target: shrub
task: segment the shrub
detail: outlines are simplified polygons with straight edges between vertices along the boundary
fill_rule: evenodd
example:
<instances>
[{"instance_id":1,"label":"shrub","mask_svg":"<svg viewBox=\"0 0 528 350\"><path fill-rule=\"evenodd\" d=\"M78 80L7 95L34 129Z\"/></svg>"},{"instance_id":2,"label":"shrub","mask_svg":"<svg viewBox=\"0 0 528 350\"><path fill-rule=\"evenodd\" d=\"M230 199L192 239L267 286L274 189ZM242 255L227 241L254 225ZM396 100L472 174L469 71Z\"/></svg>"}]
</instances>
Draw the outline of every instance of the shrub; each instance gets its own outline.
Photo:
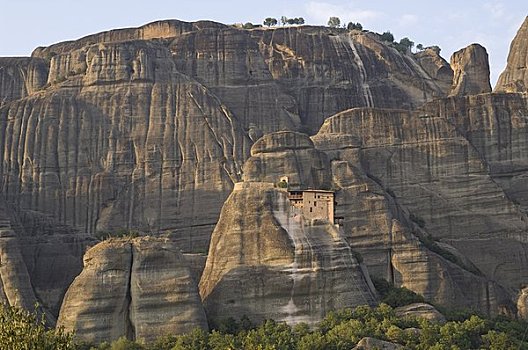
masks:
<instances>
[{"instance_id":1,"label":"shrub","mask_svg":"<svg viewBox=\"0 0 528 350\"><path fill-rule=\"evenodd\" d=\"M363 30L361 23L348 22L347 29L350 30Z\"/></svg>"},{"instance_id":2,"label":"shrub","mask_svg":"<svg viewBox=\"0 0 528 350\"><path fill-rule=\"evenodd\" d=\"M277 25L278 22L277 19L269 17L263 21L263 23L264 25L269 27Z\"/></svg>"},{"instance_id":3,"label":"shrub","mask_svg":"<svg viewBox=\"0 0 528 350\"><path fill-rule=\"evenodd\" d=\"M380 37L382 41L390 42L390 43L394 42L394 38L393 34L389 31L385 31L387 32L382 33Z\"/></svg>"},{"instance_id":4,"label":"shrub","mask_svg":"<svg viewBox=\"0 0 528 350\"><path fill-rule=\"evenodd\" d=\"M413 303L424 302L423 296L419 295L412 291L404 287L399 288L390 283L384 279L380 278L372 277L372 281L376 289L379 293L381 297L381 301L386 304L392 307L396 307L408 305Z\"/></svg>"},{"instance_id":5,"label":"shrub","mask_svg":"<svg viewBox=\"0 0 528 350\"><path fill-rule=\"evenodd\" d=\"M246 22L248 23L243 24L243 28L246 29L252 29L256 26L250 22Z\"/></svg>"},{"instance_id":6,"label":"shrub","mask_svg":"<svg viewBox=\"0 0 528 350\"><path fill-rule=\"evenodd\" d=\"M139 236L141 234L137 231L133 230L124 228L120 228L112 231L97 231L95 234L95 238L99 239L101 241L112 238L135 238Z\"/></svg>"},{"instance_id":7,"label":"shrub","mask_svg":"<svg viewBox=\"0 0 528 350\"><path fill-rule=\"evenodd\" d=\"M338 17L330 17L328 21L328 26L332 28L339 28L340 26L341 21L340 20Z\"/></svg>"},{"instance_id":8,"label":"shrub","mask_svg":"<svg viewBox=\"0 0 528 350\"><path fill-rule=\"evenodd\" d=\"M279 182L278 181L277 186L279 188L288 188L288 183L285 181L283 180Z\"/></svg>"},{"instance_id":9,"label":"shrub","mask_svg":"<svg viewBox=\"0 0 528 350\"><path fill-rule=\"evenodd\" d=\"M44 316L38 316L38 307L37 305L34 312L30 312L21 308L0 304L0 348L14 350L30 349L49 350L64 350L75 349L71 334L65 333L62 329L54 330L55 329L47 330Z\"/></svg>"}]
</instances>

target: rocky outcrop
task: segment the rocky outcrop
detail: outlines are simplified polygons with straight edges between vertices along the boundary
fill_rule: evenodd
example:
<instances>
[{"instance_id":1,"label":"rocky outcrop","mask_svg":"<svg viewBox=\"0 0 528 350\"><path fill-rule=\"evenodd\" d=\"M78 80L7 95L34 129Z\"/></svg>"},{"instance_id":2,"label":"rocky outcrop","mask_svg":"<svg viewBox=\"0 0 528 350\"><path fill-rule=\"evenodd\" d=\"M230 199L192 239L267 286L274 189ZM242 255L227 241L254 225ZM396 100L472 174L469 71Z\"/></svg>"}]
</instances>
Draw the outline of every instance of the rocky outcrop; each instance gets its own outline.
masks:
<instances>
[{"instance_id":1,"label":"rocky outcrop","mask_svg":"<svg viewBox=\"0 0 528 350\"><path fill-rule=\"evenodd\" d=\"M19 306L32 311L39 305L38 311L45 314L49 326L53 326L57 317L62 299L69 285L82 269L82 257L85 247L91 244L93 240L86 236L78 233L70 227L62 225L49 218L37 213L22 211L15 211L0 199L0 301L10 305Z\"/></svg>"},{"instance_id":2,"label":"rocky outcrop","mask_svg":"<svg viewBox=\"0 0 528 350\"><path fill-rule=\"evenodd\" d=\"M491 92L489 62L488 55L485 48L478 44L472 44L456 52L452 55L450 64L454 73L452 86L449 95L452 96L458 96L471 95Z\"/></svg>"},{"instance_id":3,"label":"rocky outcrop","mask_svg":"<svg viewBox=\"0 0 528 350\"><path fill-rule=\"evenodd\" d=\"M421 66L443 91L449 91L453 82L453 70L447 61L440 56L440 48L436 46L424 48L424 50L414 54L414 56Z\"/></svg>"},{"instance_id":4,"label":"rocky outcrop","mask_svg":"<svg viewBox=\"0 0 528 350\"><path fill-rule=\"evenodd\" d=\"M434 237L452 245L471 260L485 275L511 288L517 288L520 279L525 281L526 277L518 272L524 270L524 258L519 259L503 252L512 249L522 256L526 256L526 243L523 237L526 230L526 215L509 197L510 190L505 183L506 173L499 170L511 169L516 162L497 154L508 151L496 145L497 129L509 124L511 128L511 135L521 143L511 142L513 148L524 149L522 140L523 124L513 124L520 107L524 104L515 96L496 96L487 95L458 100L455 105L457 109L452 111L449 100L432 103L426 110L413 113L398 111L351 110L328 119L319 134L351 134L362 141L363 148L358 149L357 153L346 156L341 151L340 159L350 159L350 167L360 163L369 177L373 179L404 208L413 214L411 220ZM495 113L492 106L499 102L484 102L488 99L502 101L507 108ZM356 223L350 222L350 238L362 227ZM487 115L498 122L489 124L482 120L482 115ZM507 264L498 263L500 254L507 260ZM492 164L496 164L497 173L489 170L495 168ZM509 168L499 167L500 164L508 164ZM516 157L517 151L512 151L511 157ZM461 110L470 110L469 119L467 114ZM497 206L503 209L497 212Z\"/></svg>"},{"instance_id":5,"label":"rocky outcrop","mask_svg":"<svg viewBox=\"0 0 528 350\"><path fill-rule=\"evenodd\" d=\"M290 189L301 188L330 189L331 185L330 166L326 156L323 152L316 150L312 141L307 135L294 132L279 132L266 135L257 141L253 146L251 150L251 156L246 162L243 169L244 173L243 180L251 182L269 182L274 183L278 182L281 176L287 176Z\"/></svg>"},{"instance_id":6,"label":"rocky outcrop","mask_svg":"<svg viewBox=\"0 0 528 350\"><path fill-rule=\"evenodd\" d=\"M526 17L511 44L506 67L500 76L494 90L496 92L528 92L528 55L527 51L528 47L528 17Z\"/></svg>"},{"instance_id":7,"label":"rocky outcrop","mask_svg":"<svg viewBox=\"0 0 528 350\"><path fill-rule=\"evenodd\" d=\"M309 185L315 185L311 176L316 173L319 158L330 164L320 169L319 178L332 178L332 186L337 189L337 215L344 217L344 233L351 246L362 254L372 274L389 279L397 285L403 285L425 296L427 300L459 307L472 307L494 313L504 310L511 313L513 305L506 290L496 283L487 281L479 268L508 287L513 287L518 278L497 275L489 270L490 259L472 257L471 261L460 258L474 245L482 245L485 251L493 252L492 246L469 232L510 232L511 240L503 238L502 246L513 246L522 251L525 243L514 238L525 229L523 221L524 214L505 198L503 189L487 174L487 164L482 162L479 152L449 123L438 117L404 111L388 110L356 109L339 114L327 120L318 134L311 138L316 149L293 133L279 133L267 135L256 143L245 168L245 179L276 181L284 174L296 181L300 179ZM497 202L491 206L481 200L478 194L461 195L469 188L478 188ZM484 213L489 208L489 214L485 214L493 223L475 219L473 208L480 206L478 211ZM433 223L425 213L436 213L440 206L447 217L436 216ZM465 174L467 181L474 181L474 185L458 181L454 183L451 178ZM499 217L495 211L496 205L508 209ZM512 273L523 266L520 260L513 263ZM454 215L461 221L456 226L448 224ZM434 196L435 200L422 200L421 194ZM431 235L445 242L436 243L431 239ZM251 171L253 164L259 164L258 171ZM495 267L503 270L511 267ZM281 142L289 148L280 147Z\"/></svg>"},{"instance_id":8,"label":"rocky outcrop","mask_svg":"<svg viewBox=\"0 0 528 350\"><path fill-rule=\"evenodd\" d=\"M92 342L114 340L122 336L132 339L143 339L149 342L163 335L190 332L194 327L208 328L199 296L196 282L192 279L190 270L185 259L174 243L166 239L145 237L133 239L112 239L101 243L88 250L84 257L84 269L71 285L64 298L57 325L62 326L68 331L74 331L77 338Z\"/></svg>"},{"instance_id":9,"label":"rocky outcrop","mask_svg":"<svg viewBox=\"0 0 528 350\"><path fill-rule=\"evenodd\" d=\"M528 288L524 286L520 291L517 301L518 316L523 319L528 319Z\"/></svg>"},{"instance_id":10,"label":"rocky outcrop","mask_svg":"<svg viewBox=\"0 0 528 350\"><path fill-rule=\"evenodd\" d=\"M11 229L10 221L2 207L0 210L0 288L0 302L30 310L34 310L37 300L32 287L30 277L26 267L15 232Z\"/></svg>"},{"instance_id":11,"label":"rocky outcrop","mask_svg":"<svg viewBox=\"0 0 528 350\"><path fill-rule=\"evenodd\" d=\"M5 57L0 57L0 107L10 102L26 97L31 94L37 93L39 90L43 89L47 81L49 67L47 62L43 59L35 58L25 58L15 57L11 58Z\"/></svg>"},{"instance_id":12,"label":"rocky outcrop","mask_svg":"<svg viewBox=\"0 0 528 350\"><path fill-rule=\"evenodd\" d=\"M224 206L218 223L213 234L206 266L200 282L200 292L209 319L213 324L225 318L246 315L256 322L269 318L295 324L303 321L312 325L321 320L328 311L345 307L375 303L375 292L369 286L369 278L359 264L337 228L331 224L305 225L302 216L294 212L289 203L286 192L274 188L272 184L260 182L243 182L237 184Z\"/></svg>"},{"instance_id":13,"label":"rocky outcrop","mask_svg":"<svg viewBox=\"0 0 528 350\"><path fill-rule=\"evenodd\" d=\"M370 337L365 337L360 340L357 345L353 350L392 350L403 349L404 347L398 344Z\"/></svg>"},{"instance_id":14,"label":"rocky outcrop","mask_svg":"<svg viewBox=\"0 0 528 350\"><path fill-rule=\"evenodd\" d=\"M416 317L421 318L440 323L446 323L446 318L436 308L429 304L423 303L414 303L405 306L399 307L394 309L395 313L398 317Z\"/></svg>"}]
</instances>

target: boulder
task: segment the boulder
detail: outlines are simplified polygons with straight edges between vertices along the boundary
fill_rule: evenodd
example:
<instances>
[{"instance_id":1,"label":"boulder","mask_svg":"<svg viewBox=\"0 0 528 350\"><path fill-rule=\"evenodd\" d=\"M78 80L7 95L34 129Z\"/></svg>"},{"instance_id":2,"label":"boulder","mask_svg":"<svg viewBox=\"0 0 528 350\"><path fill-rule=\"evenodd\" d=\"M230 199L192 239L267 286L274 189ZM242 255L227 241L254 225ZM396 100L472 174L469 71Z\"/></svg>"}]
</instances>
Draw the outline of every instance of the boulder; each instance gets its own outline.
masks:
<instances>
[{"instance_id":1,"label":"boulder","mask_svg":"<svg viewBox=\"0 0 528 350\"><path fill-rule=\"evenodd\" d=\"M352 349L355 350L392 350L403 349L404 347L398 344L370 337L364 337L358 342L357 346Z\"/></svg>"},{"instance_id":2,"label":"boulder","mask_svg":"<svg viewBox=\"0 0 528 350\"><path fill-rule=\"evenodd\" d=\"M401 307L395 308L395 312L398 317L412 317L423 318L432 321L440 323L445 323L446 319L436 308L429 304L423 303L415 303L407 305Z\"/></svg>"}]
</instances>

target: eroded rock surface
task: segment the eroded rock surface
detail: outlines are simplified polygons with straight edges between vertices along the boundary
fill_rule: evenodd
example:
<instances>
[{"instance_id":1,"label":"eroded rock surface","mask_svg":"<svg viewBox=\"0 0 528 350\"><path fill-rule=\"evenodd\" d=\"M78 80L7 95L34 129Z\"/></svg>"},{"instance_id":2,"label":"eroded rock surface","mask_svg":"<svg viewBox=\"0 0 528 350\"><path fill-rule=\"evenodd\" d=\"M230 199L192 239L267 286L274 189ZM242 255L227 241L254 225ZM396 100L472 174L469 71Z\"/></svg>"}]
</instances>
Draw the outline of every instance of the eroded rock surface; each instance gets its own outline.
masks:
<instances>
[{"instance_id":1,"label":"eroded rock surface","mask_svg":"<svg viewBox=\"0 0 528 350\"><path fill-rule=\"evenodd\" d=\"M294 324L304 322L312 325L321 320L328 311L346 307L375 304L375 293L369 286L369 278L362 269L338 229L331 224L305 225L302 216L293 212L285 191L275 189L272 184L261 182L239 182L223 207L219 222L213 234L206 266L200 282L200 291L208 317L213 324L224 318L245 315L258 322L270 318Z\"/></svg>"},{"instance_id":2,"label":"eroded rock surface","mask_svg":"<svg viewBox=\"0 0 528 350\"><path fill-rule=\"evenodd\" d=\"M37 48L30 59L0 59L0 100L5 101L0 108L0 142L5 156L0 166L1 188L8 201L24 209L50 214L58 221L89 233L127 228L132 228L155 234L171 232L184 251L205 252L222 205L235 183L241 179L243 162L248 158L251 144L264 133L286 130L315 131L329 115L354 106L413 107L448 93L437 78L432 78L412 55L404 55L381 41L376 34L306 26L298 27L244 30L208 21L190 23L172 20L151 23L141 27L116 30L95 34L73 41Z\"/></svg>"},{"instance_id":3,"label":"eroded rock surface","mask_svg":"<svg viewBox=\"0 0 528 350\"><path fill-rule=\"evenodd\" d=\"M434 46L432 47L428 47L414 55L417 60L430 77L434 79L438 86L444 91L450 91L453 80L453 71L451 67L447 61L440 56L440 48Z\"/></svg>"},{"instance_id":4,"label":"eroded rock surface","mask_svg":"<svg viewBox=\"0 0 528 350\"><path fill-rule=\"evenodd\" d=\"M207 324L197 288L197 283L193 279L186 260L172 240L145 237L133 239L111 239L98 244L87 251L84 257L84 269L71 285L64 298L58 321L58 326L64 326L67 331L74 331L79 339L94 342L114 340L122 336L132 339L141 339L152 341L163 335L189 332L196 327L207 329Z\"/></svg>"},{"instance_id":5,"label":"eroded rock surface","mask_svg":"<svg viewBox=\"0 0 528 350\"><path fill-rule=\"evenodd\" d=\"M506 67L500 76L494 91L499 92L527 92L528 86L528 17L526 17L511 44Z\"/></svg>"},{"instance_id":6,"label":"eroded rock surface","mask_svg":"<svg viewBox=\"0 0 528 350\"><path fill-rule=\"evenodd\" d=\"M395 307L395 312L398 317L408 317L406 316L423 318L432 321L440 323L445 323L446 319L436 308L429 304L423 303L414 303L412 304L396 308Z\"/></svg>"},{"instance_id":7,"label":"eroded rock surface","mask_svg":"<svg viewBox=\"0 0 528 350\"><path fill-rule=\"evenodd\" d=\"M450 64L454 73L452 85L449 95L454 96L473 95L491 92L489 62L488 55L485 48L478 44L472 44L456 52L452 55Z\"/></svg>"}]
</instances>

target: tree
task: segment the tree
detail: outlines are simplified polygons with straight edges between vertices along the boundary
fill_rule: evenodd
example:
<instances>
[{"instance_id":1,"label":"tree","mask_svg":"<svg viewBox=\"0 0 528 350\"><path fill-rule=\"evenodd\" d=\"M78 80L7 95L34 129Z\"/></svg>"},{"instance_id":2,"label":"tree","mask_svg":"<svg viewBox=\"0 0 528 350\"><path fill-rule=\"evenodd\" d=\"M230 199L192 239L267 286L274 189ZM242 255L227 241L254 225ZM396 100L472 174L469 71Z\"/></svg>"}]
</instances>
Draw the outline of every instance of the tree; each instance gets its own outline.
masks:
<instances>
[{"instance_id":1,"label":"tree","mask_svg":"<svg viewBox=\"0 0 528 350\"><path fill-rule=\"evenodd\" d=\"M394 38L393 34L389 31L387 31L382 34L381 35L381 40L383 41L390 42L394 42Z\"/></svg>"},{"instance_id":2,"label":"tree","mask_svg":"<svg viewBox=\"0 0 528 350\"><path fill-rule=\"evenodd\" d=\"M407 49L407 51L411 50L414 46L414 42L409 39L410 38L405 37L401 39L399 43L401 46Z\"/></svg>"},{"instance_id":3,"label":"tree","mask_svg":"<svg viewBox=\"0 0 528 350\"><path fill-rule=\"evenodd\" d=\"M300 18L296 18L297 23L295 24L301 25L305 24L305 21L303 17L298 17Z\"/></svg>"},{"instance_id":4,"label":"tree","mask_svg":"<svg viewBox=\"0 0 528 350\"><path fill-rule=\"evenodd\" d=\"M263 21L263 23L264 25L269 27L277 25L277 19L269 17L267 18Z\"/></svg>"},{"instance_id":5,"label":"tree","mask_svg":"<svg viewBox=\"0 0 528 350\"><path fill-rule=\"evenodd\" d=\"M328 21L328 26L332 28L339 28L341 22L339 18L337 17L330 17Z\"/></svg>"},{"instance_id":6,"label":"tree","mask_svg":"<svg viewBox=\"0 0 528 350\"><path fill-rule=\"evenodd\" d=\"M422 44L420 43L416 45L416 48L421 51L425 49L424 48Z\"/></svg>"},{"instance_id":7,"label":"tree","mask_svg":"<svg viewBox=\"0 0 528 350\"><path fill-rule=\"evenodd\" d=\"M283 26L288 23L288 18L285 16L281 16L281 23Z\"/></svg>"},{"instance_id":8,"label":"tree","mask_svg":"<svg viewBox=\"0 0 528 350\"><path fill-rule=\"evenodd\" d=\"M76 348L72 339L72 335L68 333L64 333L62 329L53 330L55 329L47 330L44 316L39 317L36 310L32 312L16 307L0 304L0 348L14 350L30 349L55 350L67 350Z\"/></svg>"},{"instance_id":9,"label":"tree","mask_svg":"<svg viewBox=\"0 0 528 350\"><path fill-rule=\"evenodd\" d=\"M291 25L295 24L295 20L294 18L290 18L288 19L287 20L287 24Z\"/></svg>"},{"instance_id":10,"label":"tree","mask_svg":"<svg viewBox=\"0 0 528 350\"><path fill-rule=\"evenodd\" d=\"M248 23L243 24L243 28L246 29L253 29L254 27L254 25L250 22L246 22Z\"/></svg>"},{"instance_id":11,"label":"tree","mask_svg":"<svg viewBox=\"0 0 528 350\"><path fill-rule=\"evenodd\" d=\"M362 30L363 28L361 24L361 23L348 22L347 29L350 30Z\"/></svg>"}]
</instances>

